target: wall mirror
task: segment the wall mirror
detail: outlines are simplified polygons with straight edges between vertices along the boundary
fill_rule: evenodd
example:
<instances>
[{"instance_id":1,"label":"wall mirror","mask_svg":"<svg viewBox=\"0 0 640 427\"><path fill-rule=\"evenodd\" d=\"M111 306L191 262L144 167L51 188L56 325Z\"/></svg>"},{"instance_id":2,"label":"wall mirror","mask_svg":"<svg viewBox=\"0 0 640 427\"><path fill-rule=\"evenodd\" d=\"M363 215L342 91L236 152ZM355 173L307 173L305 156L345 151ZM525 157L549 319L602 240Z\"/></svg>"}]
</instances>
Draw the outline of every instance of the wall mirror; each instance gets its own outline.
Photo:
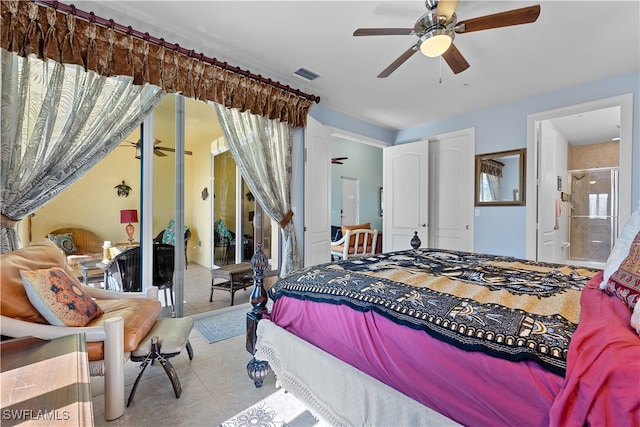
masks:
<instances>
[{"instance_id":1,"label":"wall mirror","mask_svg":"<svg viewBox=\"0 0 640 427\"><path fill-rule=\"evenodd\" d=\"M525 161L526 149L515 150L476 155L475 178L475 206L512 205L525 205Z\"/></svg>"}]
</instances>

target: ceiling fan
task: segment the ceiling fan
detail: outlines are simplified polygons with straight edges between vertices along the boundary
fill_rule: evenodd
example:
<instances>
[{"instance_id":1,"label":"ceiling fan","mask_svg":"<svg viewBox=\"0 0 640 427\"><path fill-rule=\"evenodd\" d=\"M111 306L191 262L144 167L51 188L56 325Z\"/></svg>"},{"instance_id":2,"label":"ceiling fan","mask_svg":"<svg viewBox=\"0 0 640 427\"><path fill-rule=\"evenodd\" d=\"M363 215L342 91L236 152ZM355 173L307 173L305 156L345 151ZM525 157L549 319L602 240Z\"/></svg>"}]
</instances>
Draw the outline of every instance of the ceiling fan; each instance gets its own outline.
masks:
<instances>
[{"instance_id":1,"label":"ceiling fan","mask_svg":"<svg viewBox=\"0 0 640 427\"><path fill-rule=\"evenodd\" d=\"M342 160L345 160L349 158L347 157L335 157L331 159L331 163L334 164L343 164Z\"/></svg>"},{"instance_id":2,"label":"ceiling fan","mask_svg":"<svg viewBox=\"0 0 640 427\"><path fill-rule=\"evenodd\" d=\"M474 18L458 22L454 12L460 0L424 0L428 12L417 20L413 28L360 28L354 31L354 36L405 35L416 35L419 40L379 74L377 78L385 78L393 72L416 52L421 51L425 56L432 57L442 56L454 73L457 74L469 68L469 64L453 43L456 34L461 34L483 30L523 24L535 22L540 14L540 5L531 6Z\"/></svg>"},{"instance_id":3,"label":"ceiling fan","mask_svg":"<svg viewBox=\"0 0 640 427\"><path fill-rule=\"evenodd\" d=\"M153 141L154 145L154 155L161 157L166 156L165 152L173 152L177 151L173 148L165 147L158 146L162 142L154 137ZM140 147L141 142L139 139L137 142L125 141L126 142L136 149L136 153L135 157L140 160L141 156L141 145ZM185 150L185 155L192 155L192 152Z\"/></svg>"}]
</instances>

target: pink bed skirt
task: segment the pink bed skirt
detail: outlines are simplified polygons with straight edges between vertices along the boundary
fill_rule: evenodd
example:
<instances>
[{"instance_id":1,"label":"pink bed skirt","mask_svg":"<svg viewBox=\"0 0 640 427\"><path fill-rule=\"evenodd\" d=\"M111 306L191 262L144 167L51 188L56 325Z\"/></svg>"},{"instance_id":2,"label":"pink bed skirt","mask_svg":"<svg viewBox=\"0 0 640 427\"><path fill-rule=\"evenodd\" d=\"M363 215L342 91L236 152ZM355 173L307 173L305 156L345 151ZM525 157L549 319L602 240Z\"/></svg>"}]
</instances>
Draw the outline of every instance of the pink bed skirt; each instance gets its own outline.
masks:
<instances>
[{"instance_id":1,"label":"pink bed skirt","mask_svg":"<svg viewBox=\"0 0 640 427\"><path fill-rule=\"evenodd\" d=\"M390 320L372 312L361 312L342 306L280 297L274 304L270 319L283 328L444 415L462 424L479 426L518 425L549 426L549 410L564 381L562 377L547 371L533 361L513 362L489 356L479 352L468 352L433 338L427 333L396 324Z\"/></svg>"},{"instance_id":2,"label":"pink bed skirt","mask_svg":"<svg viewBox=\"0 0 640 427\"><path fill-rule=\"evenodd\" d=\"M640 426L640 339L629 323L631 312L618 298L605 294L598 287L603 273L598 273L585 287L581 295L580 323L571 340L568 356L566 378L551 373L533 361L513 362L489 356L480 352L468 352L438 340L423 332L399 325L373 312L360 312L344 306L280 297L274 304L270 320L283 328L457 422L471 426L609 426Z\"/></svg>"}]
</instances>

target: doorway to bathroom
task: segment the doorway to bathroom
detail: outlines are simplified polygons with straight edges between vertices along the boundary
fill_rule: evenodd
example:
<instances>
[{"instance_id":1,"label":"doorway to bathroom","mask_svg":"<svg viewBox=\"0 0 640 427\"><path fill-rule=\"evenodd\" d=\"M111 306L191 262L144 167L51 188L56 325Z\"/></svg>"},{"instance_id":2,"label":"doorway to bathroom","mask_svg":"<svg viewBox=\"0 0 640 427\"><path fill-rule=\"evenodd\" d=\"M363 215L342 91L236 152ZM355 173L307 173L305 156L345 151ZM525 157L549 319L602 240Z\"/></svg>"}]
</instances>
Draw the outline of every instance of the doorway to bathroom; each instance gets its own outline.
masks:
<instances>
[{"instance_id":1,"label":"doorway to bathroom","mask_svg":"<svg viewBox=\"0 0 640 427\"><path fill-rule=\"evenodd\" d=\"M625 223L631 213L632 96L628 94L575 105L528 116L528 152L527 167L532 175L527 181L527 193L535 196L527 206L527 258L541 261L574 264L598 268L602 268L615 242L621 224Z\"/></svg>"}]
</instances>

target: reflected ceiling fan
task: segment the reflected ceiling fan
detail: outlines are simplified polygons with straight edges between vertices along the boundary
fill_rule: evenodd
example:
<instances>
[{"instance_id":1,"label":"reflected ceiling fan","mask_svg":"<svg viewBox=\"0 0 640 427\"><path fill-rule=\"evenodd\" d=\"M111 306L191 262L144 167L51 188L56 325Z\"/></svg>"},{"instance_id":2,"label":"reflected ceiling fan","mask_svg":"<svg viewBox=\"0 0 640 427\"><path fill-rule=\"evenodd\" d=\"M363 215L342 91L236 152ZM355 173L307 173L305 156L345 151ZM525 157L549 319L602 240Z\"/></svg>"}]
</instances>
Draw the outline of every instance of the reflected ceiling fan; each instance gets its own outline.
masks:
<instances>
[{"instance_id":1,"label":"reflected ceiling fan","mask_svg":"<svg viewBox=\"0 0 640 427\"><path fill-rule=\"evenodd\" d=\"M421 51L425 56L432 57L442 56L454 73L457 74L469 68L469 64L453 43L456 34L463 34L471 32L517 25L535 22L540 14L540 5L531 6L474 18L458 22L454 12L460 0L424 0L428 12L417 20L413 28L359 28L354 32L353 36L408 35L414 35L418 37L418 41L379 74L378 78L386 78L416 52Z\"/></svg>"},{"instance_id":2,"label":"reflected ceiling fan","mask_svg":"<svg viewBox=\"0 0 640 427\"><path fill-rule=\"evenodd\" d=\"M343 164L342 160L346 160L349 158L347 157L333 157L335 158L331 158L331 163L334 164Z\"/></svg>"},{"instance_id":3,"label":"reflected ceiling fan","mask_svg":"<svg viewBox=\"0 0 640 427\"><path fill-rule=\"evenodd\" d=\"M174 148L158 146L162 142L154 137L153 141L154 145L154 154L157 156L162 157L166 156L165 152L173 152L177 151ZM124 141L126 142L136 149L135 157L140 160L141 156L141 151L140 140L136 141L138 142ZM192 152L185 150L185 155L192 155Z\"/></svg>"}]
</instances>

